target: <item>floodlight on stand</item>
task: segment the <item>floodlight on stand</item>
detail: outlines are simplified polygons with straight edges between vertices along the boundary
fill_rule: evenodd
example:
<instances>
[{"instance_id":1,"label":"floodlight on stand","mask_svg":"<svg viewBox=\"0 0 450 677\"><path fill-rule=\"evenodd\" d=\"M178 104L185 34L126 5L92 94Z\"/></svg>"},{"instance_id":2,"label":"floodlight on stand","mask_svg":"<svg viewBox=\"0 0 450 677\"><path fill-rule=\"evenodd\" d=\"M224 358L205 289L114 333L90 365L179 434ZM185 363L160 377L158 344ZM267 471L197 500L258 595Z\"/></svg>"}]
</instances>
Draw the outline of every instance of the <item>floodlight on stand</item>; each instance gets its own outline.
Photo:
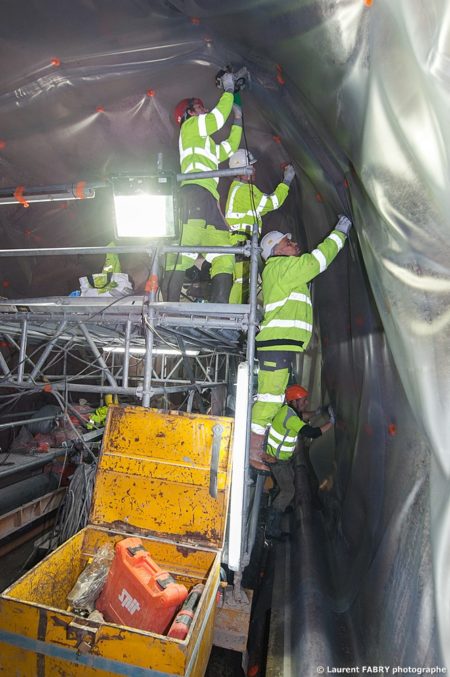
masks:
<instances>
[{"instance_id":1,"label":"floodlight on stand","mask_svg":"<svg viewBox=\"0 0 450 677\"><path fill-rule=\"evenodd\" d=\"M176 225L173 186L173 177L169 174L159 174L155 176L129 177L120 177L112 179L115 211L115 230L117 238L164 239L176 238Z\"/></svg>"}]
</instances>

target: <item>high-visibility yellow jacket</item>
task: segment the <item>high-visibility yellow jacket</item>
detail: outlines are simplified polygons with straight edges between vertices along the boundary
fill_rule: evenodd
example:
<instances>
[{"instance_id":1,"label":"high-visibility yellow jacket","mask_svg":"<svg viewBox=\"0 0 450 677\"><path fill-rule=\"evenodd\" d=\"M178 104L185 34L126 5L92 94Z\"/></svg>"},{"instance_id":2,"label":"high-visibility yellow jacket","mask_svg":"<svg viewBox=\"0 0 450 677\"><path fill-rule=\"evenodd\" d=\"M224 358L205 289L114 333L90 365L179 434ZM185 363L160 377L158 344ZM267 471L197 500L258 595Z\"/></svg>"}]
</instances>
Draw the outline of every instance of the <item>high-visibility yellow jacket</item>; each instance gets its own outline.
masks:
<instances>
[{"instance_id":1,"label":"high-visibility yellow jacket","mask_svg":"<svg viewBox=\"0 0 450 677\"><path fill-rule=\"evenodd\" d=\"M268 259L262 274L262 291L264 303L264 316L256 341L258 350L272 350L301 352L305 350L311 338L313 317L312 305L308 283L327 268L342 248L346 240L346 235L334 229L311 253L306 253L301 256L275 256Z\"/></svg>"},{"instance_id":2,"label":"high-visibility yellow jacket","mask_svg":"<svg viewBox=\"0 0 450 677\"><path fill-rule=\"evenodd\" d=\"M285 404L279 410L275 416L269 429L266 449L266 453L282 461L290 460L295 451L299 432L306 425L294 409Z\"/></svg>"},{"instance_id":3,"label":"high-visibility yellow jacket","mask_svg":"<svg viewBox=\"0 0 450 677\"><path fill-rule=\"evenodd\" d=\"M280 182L272 194L265 194L253 184L237 180L234 180L231 184L227 199L225 216L226 220L230 227L232 234L242 234L249 237L251 236L253 223L257 221L259 232L261 232L262 225L262 217L269 212L278 209L284 203L289 191L289 187L286 183Z\"/></svg>"},{"instance_id":4,"label":"high-visibility yellow jacket","mask_svg":"<svg viewBox=\"0 0 450 677\"><path fill-rule=\"evenodd\" d=\"M181 125L179 141L180 164L182 173L187 173L217 170L219 163L225 161L239 148L243 127L233 124L228 138L217 145L210 135L223 127L232 110L233 100L233 94L229 92L224 92L213 110L206 114L190 117ZM218 178L211 178L207 179L195 179L182 181L181 186L192 184L199 185L211 192L214 197L219 201L219 194L217 190Z\"/></svg>"}]
</instances>

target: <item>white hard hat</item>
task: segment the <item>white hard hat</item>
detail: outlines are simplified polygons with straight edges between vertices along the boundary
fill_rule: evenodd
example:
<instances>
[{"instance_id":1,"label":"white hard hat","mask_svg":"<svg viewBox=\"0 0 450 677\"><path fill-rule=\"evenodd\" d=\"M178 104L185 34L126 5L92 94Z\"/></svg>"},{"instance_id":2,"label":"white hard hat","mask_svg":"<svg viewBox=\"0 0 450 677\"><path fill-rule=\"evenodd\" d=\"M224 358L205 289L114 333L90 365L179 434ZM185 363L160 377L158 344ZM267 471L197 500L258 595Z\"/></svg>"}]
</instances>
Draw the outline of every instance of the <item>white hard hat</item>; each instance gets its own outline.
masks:
<instances>
[{"instance_id":1,"label":"white hard hat","mask_svg":"<svg viewBox=\"0 0 450 677\"><path fill-rule=\"evenodd\" d=\"M264 236L261 240L260 245L262 249L261 255L264 260L266 260L271 256L273 249L280 241L286 237L290 240L292 239L291 233L283 233L279 231L271 231Z\"/></svg>"},{"instance_id":2,"label":"white hard hat","mask_svg":"<svg viewBox=\"0 0 450 677\"><path fill-rule=\"evenodd\" d=\"M256 159L254 157L251 152L244 149L238 149L229 159L229 168L233 169L241 167L245 167L252 164L256 163Z\"/></svg>"}]
</instances>

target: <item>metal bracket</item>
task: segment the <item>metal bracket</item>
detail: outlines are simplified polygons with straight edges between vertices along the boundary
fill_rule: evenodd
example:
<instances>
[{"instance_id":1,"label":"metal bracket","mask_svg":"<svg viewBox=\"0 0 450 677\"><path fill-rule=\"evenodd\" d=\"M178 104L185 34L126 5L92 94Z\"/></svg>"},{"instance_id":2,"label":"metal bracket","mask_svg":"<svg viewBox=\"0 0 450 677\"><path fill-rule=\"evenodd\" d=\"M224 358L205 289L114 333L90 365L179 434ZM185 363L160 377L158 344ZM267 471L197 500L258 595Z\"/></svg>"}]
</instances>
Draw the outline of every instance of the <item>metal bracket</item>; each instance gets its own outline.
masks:
<instances>
[{"instance_id":1,"label":"metal bracket","mask_svg":"<svg viewBox=\"0 0 450 677\"><path fill-rule=\"evenodd\" d=\"M213 434L213 438L211 452L210 477L209 492L211 497L216 498L217 496L217 480L219 460L221 441L222 440L223 426L219 424L215 424L212 429Z\"/></svg>"},{"instance_id":2,"label":"metal bracket","mask_svg":"<svg viewBox=\"0 0 450 677\"><path fill-rule=\"evenodd\" d=\"M82 623L78 622L78 620L73 620L67 627L67 639L75 639L77 642L77 652L84 655L91 652L97 641L97 634L100 627L98 624L94 624L90 625L87 619Z\"/></svg>"}]
</instances>

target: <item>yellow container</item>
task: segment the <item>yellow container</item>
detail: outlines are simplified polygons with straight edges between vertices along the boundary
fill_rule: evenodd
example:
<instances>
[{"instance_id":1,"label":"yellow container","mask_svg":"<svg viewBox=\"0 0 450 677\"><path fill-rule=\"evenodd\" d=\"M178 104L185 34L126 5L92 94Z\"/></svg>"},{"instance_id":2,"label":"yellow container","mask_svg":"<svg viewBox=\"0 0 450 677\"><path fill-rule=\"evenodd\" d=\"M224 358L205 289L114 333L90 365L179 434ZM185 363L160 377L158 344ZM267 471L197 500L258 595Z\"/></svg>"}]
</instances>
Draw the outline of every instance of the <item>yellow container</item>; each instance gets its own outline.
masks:
<instances>
[{"instance_id":1,"label":"yellow container","mask_svg":"<svg viewBox=\"0 0 450 677\"><path fill-rule=\"evenodd\" d=\"M228 502L233 419L171 412L167 413L136 407L112 407L109 412L96 478L90 524L51 554L0 595L0 674L17 677L115 675L183 675L200 676L204 674L212 645L217 592ZM156 562L189 588L201 582L205 587L188 635L183 641L111 623L89 621L68 611L66 598L77 578L99 547L108 542L114 543L130 535L138 535Z\"/></svg>"}]
</instances>

